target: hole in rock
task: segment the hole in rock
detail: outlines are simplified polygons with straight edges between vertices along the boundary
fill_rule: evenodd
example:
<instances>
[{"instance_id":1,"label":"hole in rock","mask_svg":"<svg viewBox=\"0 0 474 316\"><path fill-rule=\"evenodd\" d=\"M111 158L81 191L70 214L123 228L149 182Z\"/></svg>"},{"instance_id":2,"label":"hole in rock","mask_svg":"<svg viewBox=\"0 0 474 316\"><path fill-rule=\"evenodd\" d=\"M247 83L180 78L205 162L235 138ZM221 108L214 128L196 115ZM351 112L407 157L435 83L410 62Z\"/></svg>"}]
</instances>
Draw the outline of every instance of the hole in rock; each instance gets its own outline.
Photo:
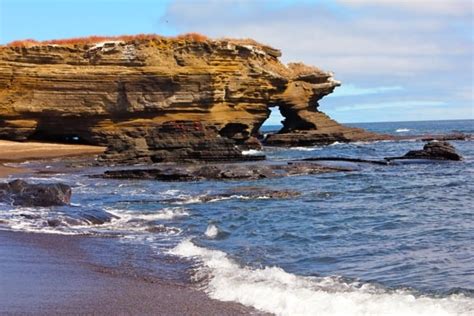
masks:
<instances>
[{"instance_id":1,"label":"hole in rock","mask_svg":"<svg viewBox=\"0 0 474 316\"><path fill-rule=\"evenodd\" d=\"M268 134L272 134L276 133L282 129L283 125L282 121L286 118L281 114L280 108L278 107L271 107L270 110L271 111L269 117L268 117L260 128L260 133L263 135Z\"/></svg>"}]
</instances>

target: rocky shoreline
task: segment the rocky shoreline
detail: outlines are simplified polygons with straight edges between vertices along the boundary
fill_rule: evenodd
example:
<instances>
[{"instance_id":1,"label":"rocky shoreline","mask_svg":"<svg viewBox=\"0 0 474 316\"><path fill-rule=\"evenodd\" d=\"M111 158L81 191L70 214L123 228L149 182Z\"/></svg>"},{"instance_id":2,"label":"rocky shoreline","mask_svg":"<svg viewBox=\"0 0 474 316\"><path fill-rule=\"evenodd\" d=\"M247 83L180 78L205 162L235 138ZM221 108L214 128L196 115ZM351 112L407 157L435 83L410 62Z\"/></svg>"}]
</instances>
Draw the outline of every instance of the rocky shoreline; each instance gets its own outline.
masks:
<instances>
[{"instance_id":1,"label":"rocky shoreline","mask_svg":"<svg viewBox=\"0 0 474 316\"><path fill-rule=\"evenodd\" d=\"M39 175L71 172L92 182L105 179L154 181L166 183L166 188L172 188L172 182L209 182L217 186L230 183L232 187L195 196L166 198L153 192L148 201L140 196L138 203L164 206L152 213L140 213L134 208L134 219L125 209L118 215L107 206L116 189L107 187L104 202L88 207L70 203L78 188L54 180L47 182L9 179L0 185L0 200L6 212L18 212L0 221L0 241L8 246L2 256L16 259L4 265L3 270L12 272L1 282L28 299L24 306L17 307L14 296L0 295L0 310L43 313L52 306L59 312L72 312L77 305L82 313L119 313L123 312L157 314L179 314L194 313L210 315L258 313L238 304L218 302L189 286L143 281L142 276L131 270L133 279L115 278L82 267L90 258L76 254L84 254L74 238L3 232L3 228L16 229L28 221L30 231L81 234L112 237L140 234L176 234L181 229L155 219L171 219L189 214L175 205L206 203L231 199L270 199L282 202L300 197L306 189L261 187L253 184L271 179L283 179L294 176L311 176L355 171L351 167L318 163L322 161L368 163L389 168L398 161L461 161L461 157L446 140L472 140L472 136L459 133L440 135L398 136L380 134L339 124L319 110L319 101L341 84L329 72L299 63L282 64L280 50L249 40L214 40L184 36L179 38L149 37L62 44L34 43L0 47L0 138L10 141L1 141L0 163L59 158L59 162L39 167ZM267 161L263 154L249 155L244 152L266 147L324 146L335 143L407 140L431 141L421 149L409 151L406 155L377 160L364 157L319 157ZM29 285L38 281L23 272L46 262L48 266L41 271L51 281L40 291L40 307L28 301ZM278 108L285 120L278 132L263 136L260 129L273 108ZM66 301L59 304L41 296L57 294L57 288L66 293L80 293L77 302ZM31 256L26 264L14 270L26 241L39 257ZM43 247L48 255L53 254L67 273L54 274L58 264L34 249L37 245ZM210 222L210 232L203 233L209 238L226 235ZM0 166L0 177L25 169ZM73 272L81 275L74 281L79 290L64 282ZM63 159L80 154L90 155L85 161ZM116 204L127 204L128 190ZM244 185L234 186L238 181L252 181ZM128 259L121 258L127 268ZM64 143L54 145L42 142ZM16 285L15 278L22 280Z\"/></svg>"}]
</instances>

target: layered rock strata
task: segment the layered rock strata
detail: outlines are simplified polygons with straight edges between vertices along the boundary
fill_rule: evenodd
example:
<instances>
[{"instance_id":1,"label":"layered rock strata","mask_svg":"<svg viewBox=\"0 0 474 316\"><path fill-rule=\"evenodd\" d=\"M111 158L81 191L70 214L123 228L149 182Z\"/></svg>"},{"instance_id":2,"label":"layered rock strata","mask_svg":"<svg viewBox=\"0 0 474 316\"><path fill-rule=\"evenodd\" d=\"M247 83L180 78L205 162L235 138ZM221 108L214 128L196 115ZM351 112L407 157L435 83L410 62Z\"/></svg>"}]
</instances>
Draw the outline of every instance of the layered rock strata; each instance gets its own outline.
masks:
<instances>
[{"instance_id":1,"label":"layered rock strata","mask_svg":"<svg viewBox=\"0 0 474 316\"><path fill-rule=\"evenodd\" d=\"M375 139L380 136L361 130L342 126L318 111L318 100L333 91L340 83L334 80L331 73L301 64L284 65L278 59L280 51L248 40L206 40L202 39L149 37L140 39L114 40L97 43L64 44L60 45L40 43L23 46L0 46L0 138L21 141L30 139L103 145L109 146L104 159L122 162L149 162L185 160L242 160L241 147L258 148L259 128L269 116L271 107L278 107L285 118L283 130L265 140L270 145L312 145L332 142Z\"/></svg>"}]
</instances>

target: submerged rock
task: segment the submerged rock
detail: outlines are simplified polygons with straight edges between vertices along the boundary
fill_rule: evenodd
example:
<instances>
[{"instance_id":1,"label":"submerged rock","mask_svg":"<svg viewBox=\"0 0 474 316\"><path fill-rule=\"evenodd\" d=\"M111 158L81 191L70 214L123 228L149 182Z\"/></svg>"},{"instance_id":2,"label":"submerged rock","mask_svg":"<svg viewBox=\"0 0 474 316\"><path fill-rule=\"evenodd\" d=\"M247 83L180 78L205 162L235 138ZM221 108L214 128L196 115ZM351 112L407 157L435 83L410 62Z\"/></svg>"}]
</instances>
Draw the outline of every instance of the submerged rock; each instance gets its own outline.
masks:
<instances>
[{"instance_id":1,"label":"submerged rock","mask_svg":"<svg viewBox=\"0 0 474 316\"><path fill-rule=\"evenodd\" d=\"M226 192L222 194L212 195L206 196L202 201L210 201L215 199L231 197L237 196L241 196L247 199L287 199L296 197L301 195L299 192L285 189L280 190L267 188L258 187L250 186L245 186L243 187L238 187L230 189Z\"/></svg>"},{"instance_id":2,"label":"submerged rock","mask_svg":"<svg viewBox=\"0 0 474 316\"><path fill-rule=\"evenodd\" d=\"M61 183L49 184L30 184L22 180L15 180L8 183L0 183L0 202L7 203L19 206L39 206L43 207L52 206L66 205L70 203L71 195L71 190L70 186Z\"/></svg>"},{"instance_id":3,"label":"submerged rock","mask_svg":"<svg viewBox=\"0 0 474 316\"><path fill-rule=\"evenodd\" d=\"M51 227L66 226L96 225L102 225L110 222L114 219L118 219L119 217L104 210L100 209L85 209L87 210L79 209L69 209L65 212L57 213L56 217L50 218L46 221L47 225Z\"/></svg>"},{"instance_id":4,"label":"submerged rock","mask_svg":"<svg viewBox=\"0 0 474 316\"><path fill-rule=\"evenodd\" d=\"M167 165L144 169L135 169L109 170L98 176L103 178L124 179L141 179L167 181L187 181L210 180L254 180L287 176L293 175L314 174L341 171L347 171L348 169L324 166L313 163L289 163L287 164L213 164L198 165Z\"/></svg>"}]
</instances>

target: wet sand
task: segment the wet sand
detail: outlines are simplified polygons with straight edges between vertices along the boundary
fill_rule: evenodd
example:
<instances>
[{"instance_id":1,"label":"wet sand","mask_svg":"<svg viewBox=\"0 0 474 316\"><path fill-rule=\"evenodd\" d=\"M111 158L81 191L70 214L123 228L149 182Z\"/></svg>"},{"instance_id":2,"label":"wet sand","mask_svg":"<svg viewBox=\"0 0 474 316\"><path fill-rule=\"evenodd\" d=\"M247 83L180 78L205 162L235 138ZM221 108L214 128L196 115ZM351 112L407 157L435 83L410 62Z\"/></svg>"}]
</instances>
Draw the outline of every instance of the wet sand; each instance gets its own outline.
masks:
<instances>
[{"instance_id":1,"label":"wet sand","mask_svg":"<svg viewBox=\"0 0 474 316\"><path fill-rule=\"evenodd\" d=\"M0 163L0 178L4 177L8 177L10 175L28 172L29 170L24 168L20 168L12 167L5 166Z\"/></svg>"},{"instance_id":2,"label":"wet sand","mask_svg":"<svg viewBox=\"0 0 474 316\"><path fill-rule=\"evenodd\" d=\"M68 144L38 143L40 142L17 142L0 140L0 178L15 174L29 172L29 170L18 167L5 166L4 163L16 163L29 160L37 160L63 157L67 157L87 155L95 155L103 153L106 147L84 145Z\"/></svg>"},{"instance_id":3,"label":"wet sand","mask_svg":"<svg viewBox=\"0 0 474 316\"><path fill-rule=\"evenodd\" d=\"M188 286L163 282L122 274L118 271L112 272L93 265L79 246L80 242L87 242L87 237L54 235L0 231L0 311L0 315L19 314L49 315L54 314L130 315L228 315L254 314L257 312L239 304L216 301L209 298L203 293Z\"/></svg>"}]
</instances>

